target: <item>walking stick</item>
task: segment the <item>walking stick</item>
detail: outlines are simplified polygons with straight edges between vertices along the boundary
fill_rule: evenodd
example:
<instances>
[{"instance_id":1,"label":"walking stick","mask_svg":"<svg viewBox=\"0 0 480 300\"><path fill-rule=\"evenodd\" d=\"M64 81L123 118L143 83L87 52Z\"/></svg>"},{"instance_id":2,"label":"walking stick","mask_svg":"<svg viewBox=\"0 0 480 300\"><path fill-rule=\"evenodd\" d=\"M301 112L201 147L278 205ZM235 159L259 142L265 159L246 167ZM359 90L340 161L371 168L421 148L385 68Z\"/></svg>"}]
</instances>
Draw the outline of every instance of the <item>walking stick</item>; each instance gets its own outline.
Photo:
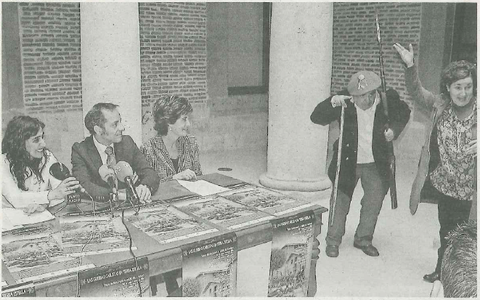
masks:
<instances>
[{"instance_id":1,"label":"walking stick","mask_svg":"<svg viewBox=\"0 0 480 300\"><path fill-rule=\"evenodd\" d=\"M389 128L389 122L390 122L388 110L388 103L386 95L386 90L385 75L383 61L383 56L382 43L378 16L378 12L375 10L375 20L376 26L377 40L379 47L379 58L381 81L381 90L380 95L384 110L384 113L387 119L387 122L385 126L385 130ZM397 194L395 172L396 174L396 164L395 159L393 142L391 141L387 143L388 163L389 167L388 178L391 200L391 208L394 209L398 208Z\"/></svg>"},{"instance_id":2,"label":"walking stick","mask_svg":"<svg viewBox=\"0 0 480 300\"><path fill-rule=\"evenodd\" d=\"M335 178L333 189L333 194L330 202L329 219L329 226L333 225L335 207L338 194L338 187L340 170L341 162L341 155L343 139L344 122L344 118L345 108L342 104L341 110L340 125L339 123L340 129L338 144L337 162Z\"/></svg>"}]
</instances>

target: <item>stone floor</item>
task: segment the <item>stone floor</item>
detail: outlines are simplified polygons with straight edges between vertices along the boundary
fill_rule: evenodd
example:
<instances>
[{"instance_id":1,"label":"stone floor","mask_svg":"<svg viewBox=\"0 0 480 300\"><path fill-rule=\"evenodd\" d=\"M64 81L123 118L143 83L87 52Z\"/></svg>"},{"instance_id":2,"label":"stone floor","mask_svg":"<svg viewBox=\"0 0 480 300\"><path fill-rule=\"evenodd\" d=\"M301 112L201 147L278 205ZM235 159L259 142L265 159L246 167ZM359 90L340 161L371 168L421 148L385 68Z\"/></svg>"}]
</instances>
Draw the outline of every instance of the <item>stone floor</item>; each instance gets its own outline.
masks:
<instances>
[{"instance_id":1,"label":"stone floor","mask_svg":"<svg viewBox=\"0 0 480 300\"><path fill-rule=\"evenodd\" d=\"M432 285L423 281L422 276L433 271L436 260L436 250L438 246L438 226L436 206L429 204L421 204L413 217L408 210L408 198L416 167L418 158L412 159L411 155L397 155L397 186L399 207L395 210L390 209L390 196L386 197L377 225L373 243L379 250L380 256L375 258L366 256L363 252L353 247L353 237L359 218L360 202L363 192L359 184L354 193L350 212L347 222L347 230L340 248L340 255L336 258L328 258L324 253L326 229L324 226L319 238L321 254L317 265L317 273L318 291L316 296L323 297L428 297L431 289ZM218 153L213 152L201 154L202 168L205 174L215 172L238 178L245 181L258 184L259 175L266 171L266 149L234 151ZM328 208L329 191L313 193L295 193ZM222 167L229 167L231 171L217 171ZM328 212L323 220L326 225L328 221ZM414 142L415 138L411 138L409 142Z\"/></svg>"}]
</instances>

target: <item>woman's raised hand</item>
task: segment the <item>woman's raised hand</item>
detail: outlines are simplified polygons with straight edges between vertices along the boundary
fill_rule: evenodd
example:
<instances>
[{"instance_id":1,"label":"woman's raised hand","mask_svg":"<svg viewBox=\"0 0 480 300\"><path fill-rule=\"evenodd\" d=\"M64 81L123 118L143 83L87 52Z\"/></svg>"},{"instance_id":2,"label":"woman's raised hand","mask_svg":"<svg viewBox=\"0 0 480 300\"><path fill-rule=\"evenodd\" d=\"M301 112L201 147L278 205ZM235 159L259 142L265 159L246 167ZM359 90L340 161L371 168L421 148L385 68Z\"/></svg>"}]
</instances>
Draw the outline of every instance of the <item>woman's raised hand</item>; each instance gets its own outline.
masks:
<instances>
[{"instance_id":1,"label":"woman's raised hand","mask_svg":"<svg viewBox=\"0 0 480 300\"><path fill-rule=\"evenodd\" d=\"M397 52L398 52L401 58L408 68L412 67L414 64L414 55L413 48L412 44L409 44L409 48L408 50L398 43L395 43L393 46Z\"/></svg>"},{"instance_id":2,"label":"woman's raised hand","mask_svg":"<svg viewBox=\"0 0 480 300\"><path fill-rule=\"evenodd\" d=\"M174 175L172 178L178 180L196 180L196 176L195 172L189 169L187 169L183 171Z\"/></svg>"},{"instance_id":3,"label":"woman's raised hand","mask_svg":"<svg viewBox=\"0 0 480 300\"><path fill-rule=\"evenodd\" d=\"M71 194L75 192L75 189L80 188L80 184L79 183L76 179L75 177L69 177L62 181L56 188L51 190L48 195L48 200L62 199Z\"/></svg>"}]
</instances>

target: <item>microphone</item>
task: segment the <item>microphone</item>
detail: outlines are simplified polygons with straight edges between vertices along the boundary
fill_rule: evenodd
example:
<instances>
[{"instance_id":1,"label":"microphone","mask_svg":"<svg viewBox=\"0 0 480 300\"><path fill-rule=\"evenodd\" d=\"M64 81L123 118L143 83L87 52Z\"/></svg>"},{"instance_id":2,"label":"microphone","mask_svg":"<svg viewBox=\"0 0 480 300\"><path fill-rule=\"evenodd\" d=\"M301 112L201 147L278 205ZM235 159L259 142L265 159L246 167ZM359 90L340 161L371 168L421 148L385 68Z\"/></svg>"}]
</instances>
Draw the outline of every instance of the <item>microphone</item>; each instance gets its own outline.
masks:
<instances>
[{"instance_id":1,"label":"microphone","mask_svg":"<svg viewBox=\"0 0 480 300\"><path fill-rule=\"evenodd\" d=\"M108 165L104 164L99 169L99 174L101 177L103 181L107 182L113 194L117 194L117 188L115 183L115 179L116 173L115 175L115 170L109 167Z\"/></svg>"},{"instance_id":2,"label":"microphone","mask_svg":"<svg viewBox=\"0 0 480 300\"><path fill-rule=\"evenodd\" d=\"M105 164L99 168L99 174L101 177L103 181L107 182L112 192L110 193L108 201L109 201L110 206L110 210L112 214L112 218L114 216L113 211L113 203L117 202L118 200L118 192L115 180L116 178L115 170L109 166Z\"/></svg>"},{"instance_id":3,"label":"microphone","mask_svg":"<svg viewBox=\"0 0 480 300\"><path fill-rule=\"evenodd\" d=\"M59 162L54 162L51 166L49 170L50 175L59 180L62 181L72 176L70 173L69 169L64 164ZM66 196L66 204L73 204L81 202L80 192L81 193L86 193L85 189L82 187L75 189L75 193Z\"/></svg>"},{"instance_id":4,"label":"microphone","mask_svg":"<svg viewBox=\"0 0 480 300\"><path fill-rule=\"evenodd\" d=\"M123 161L119 161L114 168L118 180L127 184L129 190L132 197L135 201L137 203L139 203L139 198L134 186L132 179L133 175L133 171L131 167L127 162Z\"/></svg>"},{"instance_id":5,"label":"microphone","mask_svg":"<svg viewBox=\"0 0 480 300\"><path fill-rule=\"evenodd\" d=\"M69 169L64 164L59 162L56 162L52 164L49 170L50 175L61 181L65 180L66 179L71 176Z\"/></svg>"}]
</instances>

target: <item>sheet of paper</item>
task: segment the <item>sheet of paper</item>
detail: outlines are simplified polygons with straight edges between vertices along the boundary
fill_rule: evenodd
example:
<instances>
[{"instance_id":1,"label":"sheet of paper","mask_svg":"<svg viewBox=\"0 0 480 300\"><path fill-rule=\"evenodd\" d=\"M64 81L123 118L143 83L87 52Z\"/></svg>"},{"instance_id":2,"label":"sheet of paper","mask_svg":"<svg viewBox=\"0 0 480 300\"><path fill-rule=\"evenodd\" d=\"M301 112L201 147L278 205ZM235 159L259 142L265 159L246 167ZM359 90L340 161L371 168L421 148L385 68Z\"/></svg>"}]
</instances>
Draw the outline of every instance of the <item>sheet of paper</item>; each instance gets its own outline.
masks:
<instances>
[{"instance_id":1,"label":"sheet of paper","mask_svg":"<svg viewBox=\"0 0 480 300\"><path fill-rule=\"evenodd\" d=\"M190 191L199 195L204 196L210 195L222 192L229 191L230 189L219 186L211 183L204 180L190 181L178 180L179 183L184 187Z\"/></svg>"},{"instance_id":2,"label":"sheet of paper","mask_svg":"<svg viewBox=\"0 0 480 300\"><path fill-rule=\"evenodd\" d=\"M51 220L55 218L50 212L46 210L42 212L36 212L30 215L28 215L20 209L10 208L2 208L2 216L9 219L11 225L15 227L23 225L39 223Z\"/></svg>"},{"instance_id":3,"label":"sheet of paper","mask_svg":"<svg viewBox=\"0 0 480 300\"><path fill-rule=\"evenodd\" d=\"M17 228L21 228L23 226L19 225L13 225L9 218L4 214L2 216L2 232L12 230Z\"/></svg>"}]
</instances>

